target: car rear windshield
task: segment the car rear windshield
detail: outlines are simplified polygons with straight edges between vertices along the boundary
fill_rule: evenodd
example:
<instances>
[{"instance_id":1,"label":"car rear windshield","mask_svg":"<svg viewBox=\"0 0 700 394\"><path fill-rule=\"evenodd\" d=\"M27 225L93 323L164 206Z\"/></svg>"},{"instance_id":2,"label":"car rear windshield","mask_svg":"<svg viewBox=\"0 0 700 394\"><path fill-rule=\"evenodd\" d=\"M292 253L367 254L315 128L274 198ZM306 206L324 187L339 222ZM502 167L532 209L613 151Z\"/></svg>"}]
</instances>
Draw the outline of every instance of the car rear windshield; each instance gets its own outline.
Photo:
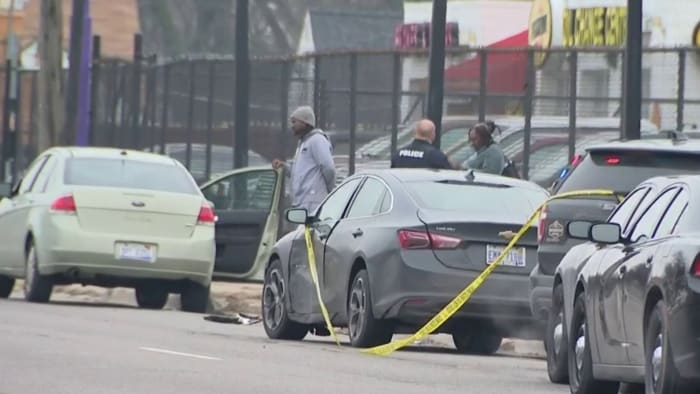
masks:
<instances>
[{"instance_id":1,"label":"car rear windshield","mask_svg":"<svg viewBox=\"0 0 700 394\"><path fill-rule=\"evenodd\" d=\"M683 153L644 151L611 151L592 151L575 169L563 183L558 192L567 192L576 190L595 189L606 189L626 194L643 181L652 177L661 176L688 174L700 174L700 155Z\"/></svg>"},{"instance_id":2,"label":"car rear windshield","mask_svg":"<svg viewBox=\"0 0 700 394\"><path fill-rule=\"evenodd\" d=\"M493 185L465 182L420 181L407 183L406 186L409 192L421 208L428 209L467 212L477 209L481 212L506 213L529 215L547 199L548 195L544 190L503 185Z\"/></svg>"},{"instance_id":3,"label":"car rear windshield","mask_svg":"<svg viewBox=\"0 0 700 394\"><path fill-rule=\"evenodd\" d=\"M73 158L67 161L64 177L65 183L70 185L89 186L95 186L150 190L189 194L199 194L198 188L191 177L184 169L174 165L155 163L129 159L128 160L95 158Z\"/></svg>"}]
</instances>

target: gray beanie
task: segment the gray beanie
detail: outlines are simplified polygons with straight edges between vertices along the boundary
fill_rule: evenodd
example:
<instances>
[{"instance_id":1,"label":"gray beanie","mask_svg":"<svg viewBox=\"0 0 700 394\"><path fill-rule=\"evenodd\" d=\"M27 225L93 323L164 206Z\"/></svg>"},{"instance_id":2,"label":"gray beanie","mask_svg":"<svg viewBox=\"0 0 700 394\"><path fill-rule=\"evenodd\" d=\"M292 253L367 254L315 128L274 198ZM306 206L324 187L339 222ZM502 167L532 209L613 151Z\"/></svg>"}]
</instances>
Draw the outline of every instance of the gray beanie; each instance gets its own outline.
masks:
<instances>
[{"instance_id":1,"label":"gray beanie","mask_svg":"<svg viewBox=\"0 0 700 394\"><path fill-rule=\"evenodd\" d=\"M316 119L315 121L315 115L312 108L309 106L300 106L291 114L291 118L293 118L303 122L315 128Z\"/></svg>"}]
</instances>

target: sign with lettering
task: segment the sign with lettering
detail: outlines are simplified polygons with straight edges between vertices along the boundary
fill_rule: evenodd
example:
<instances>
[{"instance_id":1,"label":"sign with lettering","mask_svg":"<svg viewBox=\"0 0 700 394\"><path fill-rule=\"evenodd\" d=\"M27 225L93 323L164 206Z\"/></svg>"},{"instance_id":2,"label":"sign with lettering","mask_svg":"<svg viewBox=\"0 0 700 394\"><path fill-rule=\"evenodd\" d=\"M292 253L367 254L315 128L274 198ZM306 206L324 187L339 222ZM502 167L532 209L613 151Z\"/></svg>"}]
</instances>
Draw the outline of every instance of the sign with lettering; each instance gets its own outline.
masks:
<instances>
[{"instance_id":1,"label":"sign with lettering","mask_svg":"<svg viewBox=\"0 0 700 394\"><path fill-rule=\"evenodd\" d=\"M627 9L626 7L594 7L591 8L565 9L563 17L563 47L617 47L625 45Z\"/></svg>"},{"instance_id":2,"label":"sign with lettering","mask_svg":"<svg viewBox=\"0 0 700 394\"><path fill-rule=\"evenodd\" d=\"M552 30L552 18L553 14L550 0L534 0L529 17L528 41L530 46L537 48L549 49L551 47L553 34ZM545 62L548 55L547 51L535 52L534 61L536 66L541 67Z\"/></svg>"},{"instance_id":3,"label":"sign with lettering","mask_svg":"<svg viewBox=\"0 0 700 394\"><path fill-rule=\"evenodd\" d=\"M396 49L418 49L430 47L430 40L431 22L413 23L400 24L396 26L394 40ZM446 24L445 39L445 44L446 48L455 47L459 46L459 27L457 23L452 22Z\"/></svg>"}]
</instances>

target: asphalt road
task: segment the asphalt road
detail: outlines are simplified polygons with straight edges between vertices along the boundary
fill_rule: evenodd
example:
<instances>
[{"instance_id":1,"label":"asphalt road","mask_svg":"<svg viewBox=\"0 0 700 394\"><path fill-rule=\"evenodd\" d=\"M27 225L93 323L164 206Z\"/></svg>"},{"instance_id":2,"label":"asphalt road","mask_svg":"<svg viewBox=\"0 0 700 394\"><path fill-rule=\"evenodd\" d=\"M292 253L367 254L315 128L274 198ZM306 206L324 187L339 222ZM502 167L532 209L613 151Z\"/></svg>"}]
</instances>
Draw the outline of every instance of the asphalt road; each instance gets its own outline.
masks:
<instances>
[{"instance_id":1,"label":"asphalt road","mask_svg":"<svg viewBox=\"0 0 700 394\"><path fill-rule=\"evenodd\" d=\"M480 357L459 355L448 349L419 347L399 351L388 357L368 356L348 347L339 348L327 339L310 336L303 342L282 342L268 340L260 324L248 326L215 323L204 320L202 315L171 311L145 311L130 306L72 302L53 302L47 305L30 304L18 299L0 300L0 394L43 393L152 393L353 393L421 393L540 394L569 392L567 386L552 385L547 380L544 360L501 356Z\"/></svg>"}]
</instances>

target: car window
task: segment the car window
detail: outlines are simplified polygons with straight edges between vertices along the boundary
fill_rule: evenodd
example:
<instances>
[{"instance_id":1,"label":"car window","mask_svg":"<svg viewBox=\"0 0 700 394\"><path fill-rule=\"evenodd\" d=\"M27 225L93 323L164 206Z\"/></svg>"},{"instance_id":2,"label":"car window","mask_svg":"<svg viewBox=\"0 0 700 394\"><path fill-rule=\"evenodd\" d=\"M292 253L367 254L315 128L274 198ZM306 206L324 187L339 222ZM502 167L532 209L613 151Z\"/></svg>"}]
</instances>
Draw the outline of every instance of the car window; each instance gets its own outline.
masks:
<instances>
[{"instance_id":1,"label":"car window","mask_svg":"<svg viewBox=\"0 0 700 394\"><path fill-rule=\"evenodd\" d=\"M635 225L630 238L634 243L643 241L652 237L658 224L660 219L679 190L678 188L671 188L662 193L647 209L640 217L638 222Z\"/></svg>"},{"instance_id":2,"label":"car window","mask_svg":"<svg viewBox=\"0 0 700 394\"><path fill-rule=\"evenodd\" d=\"M31 187L30 192L35 193L41 193L46 190L46 186L49 180L53 174L55 169L57 165L58 159L54 156L50 156L38 174L36 178Z\"/></svg>"},{"instance_id":3,"label":"car window","mask_svg":"<svg viewBox=\"0 0 700 394\"><path fill-rule=\"evenodd\" d=\"M677 224L680 220L688 205L689 197L687 190L683 189L673 201L661 220L655 233L654 234L654 238L663 237L672 234Z\"/></svg>"},{"instance_id":4,"label":"car window","mask_svg":"<svg viewBox=\"0 0 700 394\"><path fill-rule=\"evenodd\" d=\"M382 182L375 178L369 177L362 186L354 200L346 218L368 217L382 213L382 204L385 198L386 188Z\"/></svg>"},{"instance_id":5,"label":"car window","mask_svg":"<svg viewBox=\"0 0 700 394\"><path fill-rule=\"evenodd\" d=\"M258 170L239 173L231 175L212 184L203 189L203 193L207 199L213 203L216 210L270 210L273 201L275 189L277 182L277 172L271 169L269 170Z\"/></svg>"},{"instance_id":6,"label":"car window","mask_svg":"<svg viewBox=\"0 0 700 394\"><path fill-rule=\"evenodd\" d=\"M40 172L41 172L51 155L45 155L36 159L33 164L31 164L22 181L19 190L19 194L24 194L31 190Z\"/></svg>"},{"instance_id":7,"label":"car window","mask_svg":"<svg viewBox=\"0 0 700 394\"><path fill-rule=\"evenodd\" d=\"M86 157L75 157L67 160L64 175L64 183L69 185L139 189L189 194L200 194L199 189L189 173L182 167L167 163L157 163L131 159L121 159Z\"/></svg>"},{"instance_id":8,"label":"car window","mask_svg":"<svg viewBox=\"0 0 700 394\"><path fill-rule=\"evenodd\" d=\"M607 150L592 152L577 166L563 182L557 193L577 190L596 189L607 189L622 193L627 193L640 183L652 177L685 174L700 174L700 159L697 155L673 152L658 152L638 150L623 151Z\"/></svg>"},{"instance_id":9,"label":"car window","mask_svg":"<svg viewBox=\"0 0 700 394\"><path fill-rule=\"evenodd\" d=\"M318 210L316 216L321 221L336 221L341 219L349 201L362 178L354 178L341 185L330 194Z\"/></svg>"},{"instance_id":10,"label":"car window","mask_svg":"<svg viewBox=\"0 0 700 394\"><path fill-rule=\"evenodd\" d=\"M649 194L650 188L646 186L635 190L626 197L624 201L622 201L608 219L608 222L619 224L622 230L622 235L626 234L626 230L630 223L636 212L642 212L644 207L641 207L642 200Z\"/></svg>"}]
</instances>

